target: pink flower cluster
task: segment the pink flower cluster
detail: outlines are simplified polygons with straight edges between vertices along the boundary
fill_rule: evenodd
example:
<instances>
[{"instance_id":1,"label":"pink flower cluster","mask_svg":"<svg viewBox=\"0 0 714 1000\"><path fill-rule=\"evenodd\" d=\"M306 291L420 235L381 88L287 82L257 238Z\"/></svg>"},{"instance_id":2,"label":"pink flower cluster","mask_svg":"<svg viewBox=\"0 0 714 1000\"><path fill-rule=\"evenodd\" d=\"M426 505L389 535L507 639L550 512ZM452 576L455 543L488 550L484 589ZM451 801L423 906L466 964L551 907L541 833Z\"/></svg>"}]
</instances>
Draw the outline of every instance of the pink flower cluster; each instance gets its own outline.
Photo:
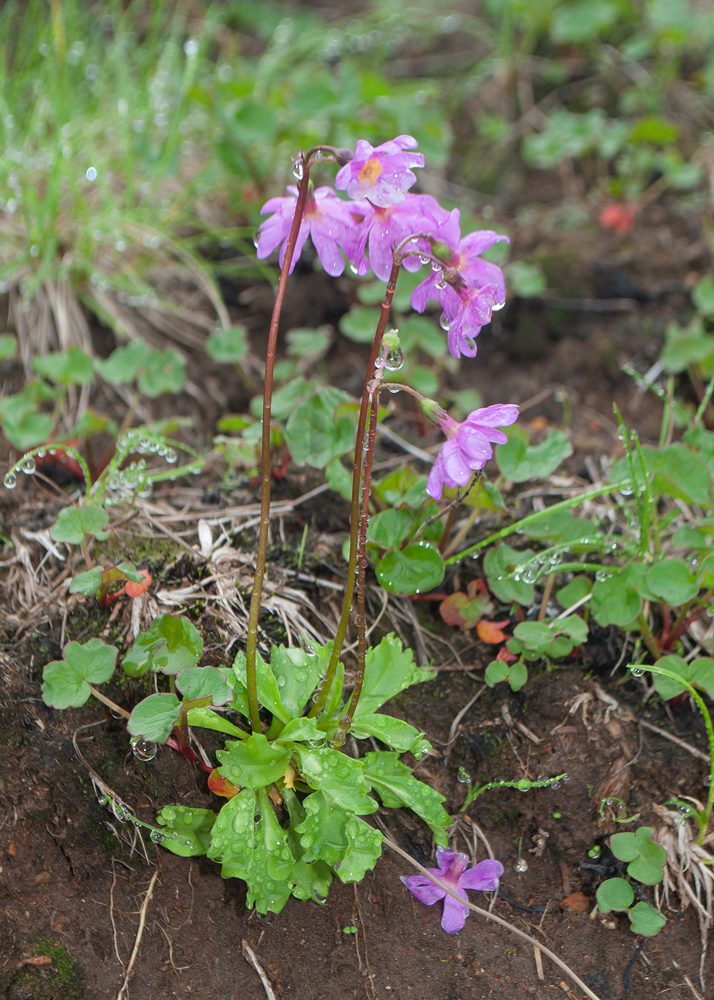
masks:
<instances>
[{"instance_id":1,"label":"pink flower cluster","mask_svg":"<svg viewBox=\"0 0 714 1000\"><path fill-rule=\"evenodd\" d=\"M492 312L505 304L505 285L500 267L482 260L480 255L492 245L507 238L492 231L478 231L461 238L458 209L446 212L432 196L407 193L417 179L412 168L423 166L423 155L413 151L417 140L405 134L375 147L363 140L357 142L354 156L337 173L335 187L346 192L351 201L343 200L328 186L310 192L292 261L292 270L309 235L326 272L334 277L344 273L345 257L357 274L364 275L371 269L378 278L386 281L392 269L394 248L413 236L403 264L407 270L417 271L426 259L434 261L435 270L413 291L412 307L422 313L431 299L439 302L442 310L441 325L447 332L448 349L455 358L476 356L476 339L481 328L490 321ZM260 213L272 216L259 229L257 246L258 258L265 258L280 246L279 260L282 266L294 212L297 187L288 187L289 196L270 199Z\"/></svg>"},{"instance_id":2,"label":"pink flower cluster","mask_svg":"<svg viewBox=\"0 0 714 1000\"><path fill-rule=\"evenodd\" d=\"M459 210L445 211L434 197L407 193L416 181L412 168L423 166L423 155L415 152L416 140L409 135L401 135L376 147L363 140L357 142L354 154L339 150L338 161L343 164L336 176L335 188L345 192L350 200L341 199L331 187L310 189L293 256L292 270L309 235L326 272L334 277L344 273L345 257L357 274L364 275L371 269L378 278L388 281L393 265L395 248L401 247L404 268L415 272L425 263L431 263L430 275L415 288L410 304L421 313L433 299L442 307L441 326L447 332L448 349L455 358L476 356L476 338L481 329L505 303L506 290L501 269L480 256L493 245L508 238L488 229L461 236ZM492 444L506 442L506 436L498 428L514 423L519 409L512 405L497 405L474 411L460 424L435 405L434 417L447 437L428 478L427 493L440 500L444 487L466 486L474 471L482 469L492 454ZM279 261L283 264L299 189L291 186L286 197L276 197L265 203L261 214L270 216L262 225L258 233L257 254L262 260L280 246Z\"/></svg>"}]
</instances>

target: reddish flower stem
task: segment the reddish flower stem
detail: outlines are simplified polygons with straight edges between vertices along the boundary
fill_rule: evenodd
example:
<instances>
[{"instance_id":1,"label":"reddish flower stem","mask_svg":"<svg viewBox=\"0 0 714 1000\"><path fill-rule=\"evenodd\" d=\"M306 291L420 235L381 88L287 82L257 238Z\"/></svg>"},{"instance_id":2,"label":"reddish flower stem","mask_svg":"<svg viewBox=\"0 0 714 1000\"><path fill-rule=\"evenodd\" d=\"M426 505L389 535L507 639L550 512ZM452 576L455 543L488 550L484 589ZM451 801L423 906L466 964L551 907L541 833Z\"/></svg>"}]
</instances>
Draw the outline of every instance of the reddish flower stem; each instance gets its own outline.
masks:
<instances>
[{"instance_id":1,"label":"reddish flower stem","mask_svg":"<svg viewBox=\"0 0 714 1000\"><path fill-rule=\"evenodd\" d=\"M370 398L369 386L374 377L375 364L380 353L383 336L387 325L402 258L399 253L395 253L394 261L387 286L365 376L355 441L351 506L350 546L347 575L342 611L328 667L318 696L309 713L309 717L315 717L321 712L334 679L350 616L355 585L360 514L360 489L362 478L362 457Z\"/></svg>"},{"instance_id":2,"label":"reddish flower stem","mask_svg":"<svg viewBox=\"0 0 714 1000\"><path fill-rule=\"evenodd\" d=\"M251 726L254 733L261 733L257 687L256 660L258 624L266 561L269 525L271 478L270 451L272 394L278 327L295 246L303 216L308 193L310 166L309 155L298 158L302 166L302 171L293 221L286 245L285 256L277 288L275 302L271 319L266 357L262 421L261 476L261 509L255 575L250 605L246 643L246 679L247 697Z\"/></svg>"}]
</instances>

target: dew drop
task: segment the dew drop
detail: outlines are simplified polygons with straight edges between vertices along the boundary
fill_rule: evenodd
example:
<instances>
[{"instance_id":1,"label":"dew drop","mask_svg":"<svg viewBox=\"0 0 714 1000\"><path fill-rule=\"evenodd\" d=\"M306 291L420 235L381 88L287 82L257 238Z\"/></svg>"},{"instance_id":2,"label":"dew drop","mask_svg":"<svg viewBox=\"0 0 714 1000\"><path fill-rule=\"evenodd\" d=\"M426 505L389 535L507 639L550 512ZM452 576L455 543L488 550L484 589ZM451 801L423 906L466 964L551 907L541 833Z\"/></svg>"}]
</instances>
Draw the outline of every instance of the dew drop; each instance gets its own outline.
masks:
<instances>
[{"instance_id":1,"label":"dew drop","mask_svg":"<svg viewBox=\"0 0 714 1000\"><path fill-rule=\"evenodd\" d=\"M513 864L513 871L517 873L525 873L528 869L528 865L526 859L520 858Z\"/></svg>"},{"instance_id":2,"label":"dew drop","mask_svg":"<svg viewBox=\"0 0 714 1000\"><path fill-rule=\"evenodd\" d=\"M633 491L631 484L621 486L619 491L621 495L627 497L632 495Z\"/></svg>"},{"instance_id":3,"label":"dew drop","mask_svg":"<svg viewBox=\"0 0 714 1000\"><path fill-rule=\"evenodd\" d=\"M157 755L158 746L155 742L146 740L140 737L131 740L133 755L138 759L144 761L150 761Z\"/></svg>"},{"instance_id":4,"label":"dew drop","mask_svg":"<svg viewBox=\"0 0 714 1000\"><path fill-rule=\"evenodd\" d=\"M439 320L439 324L442 330L443 330L447 333L450 327L450 322L448 318L445 313L442 313Z\"/></svg>"},{"instance_id":5,"label":"dew drop","mask_svg":"<svg viewBox=\"0 0 714 1000\"><path fill-rule=\"evenodd\" d=\"M397 371L401 369L404 363L403 354L401 348L397 348L388 355L384 363L384 367L389 371Z\"/></svg>"},{"instance_id":6,"label":"dew drop","mask_svg":"<svg viewBox=\"0 0 714 1000\"><path fill-rule=\"evenodd\" d=\"M293 176L299 181L301 181L303 177L303 166L301 158L296 158L293 163L292 168Z\"/></svg>"},{"instance_id":7,"label":"dew drop","mask_svg":"<svg viewBox=\"0 0 714 1000\"><path fill-rule=\"evenodd\" d=\"M639 668L632 668L631 671L632 676L638 678L643 676L645 672L643 669Z\"/></svg>"},{"instance_id":8,"label":"dew drop","mask_svg":"<svg viewBox=\"0 0 714 1000\"><path fill-rule=\"evenodd\" d=\"M505 299L504 301L499 303L495 303L492 307L492 311L498 311L502 310L505 306Z\"/></svg>"},{"instance_id":9,"label":"dew drop","mask_svg":"<svg viewBox=\"0 0 714 1000\"><path fill-rule=\"evenodd\" d=\"M10 489L14 489L17 484L17 479L16 475L12 472L8 472L5 476L3 481L5 488Z\"/></svg>"},{"instance_id":10,"label":"dew drop","mask_svg":"<svg viewBox=\"0 0 714 1000\"><path fill-rule=\"evenodd\" d=\"M157 844L161 844L165 839L165 834L157 830L151 830L150 837L151 841Z\"/></svg>"}]
</instances>

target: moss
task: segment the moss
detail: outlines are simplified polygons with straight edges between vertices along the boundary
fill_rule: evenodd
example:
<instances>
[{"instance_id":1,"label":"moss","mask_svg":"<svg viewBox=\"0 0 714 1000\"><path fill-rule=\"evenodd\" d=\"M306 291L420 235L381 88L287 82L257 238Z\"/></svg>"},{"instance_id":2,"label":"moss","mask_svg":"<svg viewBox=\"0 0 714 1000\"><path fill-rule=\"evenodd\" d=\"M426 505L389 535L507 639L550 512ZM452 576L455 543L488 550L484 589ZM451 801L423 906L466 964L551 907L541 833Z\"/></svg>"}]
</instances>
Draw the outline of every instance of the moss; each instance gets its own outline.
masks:
<instances>
[{"instance_id":1,"label":"moss","mask_svg":"<svg viewBox=\"0 0 714 1000\"><path fill-rule=\"evenodd\" d=\"M48 956L51 960L51 964L40 966L25 965L20 968L0 977L0 994L10 1000L79 1000L83 996L87 978L86 969L70 955L67 949L46 939L36 938L32 950L34 956Z\"/></svg>"},{"instance_id":2,"label":"moss","mask_svg":"<svg viewBox=\"0 0 714 1000\"><path fill-rule=\"evenodd\" d=\"M113 564L118 561L124 560L132 562L137 566L146 567L154 575L155 571L182 554L184 550L172 540L167 538L152 538L139 535L135 536L122 534L113 537L107 542L100 542L95 544L92 554L95 562L101 564ZM121 557L117 557L117 545L120 549Z\"/></svg>"}]
</instances>

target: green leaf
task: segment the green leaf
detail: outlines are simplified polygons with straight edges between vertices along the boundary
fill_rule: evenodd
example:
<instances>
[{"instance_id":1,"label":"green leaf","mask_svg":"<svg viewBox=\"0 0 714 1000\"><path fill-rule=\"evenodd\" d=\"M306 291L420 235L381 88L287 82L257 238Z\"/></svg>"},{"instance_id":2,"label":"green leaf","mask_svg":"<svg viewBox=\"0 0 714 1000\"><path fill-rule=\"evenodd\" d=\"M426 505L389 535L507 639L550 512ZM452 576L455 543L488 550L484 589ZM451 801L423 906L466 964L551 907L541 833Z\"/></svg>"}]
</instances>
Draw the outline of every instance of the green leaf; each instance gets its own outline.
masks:
<instances>
[{"instance_id":1,"label":"green leaf","mask_svg":"<svg viewBox=\"0 0 714 1000\"><path fill-rule=\"evenodd\" d=\"M139 736L146 740L161 743L165 743L180 718L180 701L173 693L150 694L132 710L127 726L129 733L133 736Z\"/></svg>"},{"instance_id":2,"label":"green leaf","mask_svg":"<svg viewBox=\"0 0 714 1000\"><path fill-rule=\"evenodd\" d=\"M376 574L381 586L391 593L408 594L416 594L428 591L439 585L443 579L445 570L443 559L438 550L428 542L421 540L394 551L387 552L379 562L376 568Z\"/></svg>"},{"instance_id":3,"label":"green leaf","mask_svg":"<svg viewBox=\"0 0 714 1000\"><path fill-rule=\"evenodd\" d=\"M621 15L620 5L610 0L573 0L573 2L555 7L550 22L550 37L556 44L577 45L596 41L599 36L606 35L610 28L616 25Z\"/></svg>"},{"instance_id":4,"label":"green leaf","mask_svg":"<svg viewBox=\"0 0 714 1000\"><path fill-rule=\"evenodd\" d=\"M210 697L214 706L221 706L232 700L232 690L223 673L214 667L206 666L204 667L188 667L181 670L176 676L176 686L181 692L185 700L191 700Z\"/></svg>"},{"instance_id":5,"label":"green leaf","mask_svg":"<svg viewBox=\"0 0 714 1000\"><path fill-rule=\"evenodd\" d=\"M352 488L352 475L344 465L339 456L327 464L325 468L325 475L326 481L331 490L339 494L346 500L351 500Z\"/></svg>"},{"instance_id":6,"label":"green leaf","mask_svg":"<svg viewBox=\"0 0 714 1000\"><path fill-rule=\"evenodd\" d=\"M612 624L622 628L628 625L640 614L643 599L638 579L638 571L630 569L636 564L628 564L624 569L601 581L596 581L593 587L591 606L593 615L598 623L604 626ZM646 571L646 567L639 563L640 570Z\"/></svg>"},{"instance_id":7,"label":"green leaf","mask_svg":"<svg viewBox=\"0 0 714 1000\"><path fill-rule=\"evenodd\" d=\"M690 568L683 560L672 558L661 560L651 566L647 574L646 580L648 588L661 599L672 605L677 606L692 600L697 594L699 589L697 580Z\"/></svg>"},{"instance_id":8,"label":"green leaf","mask_svg":"<svg viewBox=\"0 0 714 1000\"><path fill-rule=\"evenodd\" d=\"M217 814L208 809L192 808L181 805L169 805L163 807L156 816L158 825L167 828L161 845L175 854L184 857L188 857L205 855L211 842L211 833Z\"/></svg>"},{"instance_id":9,"label":"green leaf","mask_svg":"<svg viewBox=\"0 0 714 1000\"><path fill-rule=\"evenodd\" d=\"M634 900L634 892L629 882L620 878L613 878L605 881L598 887L596 894L597 903L601 912L606 914L614 910L619 911L628 909Z\"/></svg>"},{"instance_id":10,"label":"green leaf","mask_svg":"<svg viewBox=\"0 0 714 1000\"><path fill-rule=\"evenodd\" d=\"M676 141L679 134L679 128L675 123L668 121L657 115L645 115L634 124L630 133L630 143L639 143L657 146L664 146Z\"/></svg>"},{"instance_id":11,"label":"green leaf","mask_svg":"<svg viewBox=\"0 0 714 1000\"><path fill-rule=\"evenodd\" d=\"M185 366L183 360L174 349L170 348L164 351L151 351L143 368L139 373L138 384L142 393L151 398L155 398L165 393L178 392L183 389L185 382Z\"/></svg>"},{"instance_id":12,"label":"green leaf","mask_svg":"<svg viewBox=\"0 0 714 1000\"><path fill-rule=\"evenodd\" d=\"M107 681L112 675L115 667L117 652L115 647L107 645L99 638L94 638L82 644L74 641L67 644L64 650L64 660L51 662L43 670L42 696L46 704L58 709L82 706L92 694L88 683L97 684Z\"/></svg>"},{"instance_id":13,"label":"green leaf","mask_svg":"<svg viewBox=\"0 0 714 1000\"><path fill-rule=\"evenodd\" d=\"M140 369L146 365L150 351L143 340L135 340L126 346L115 349L107 359L94 359L94 368L105 381L113 385L130 383L135 380Z\"/></svg>"},{"instance_id":14,"label":"green leaf","mask_svg":"<svg viewBox=\"0 0 714 1000\"><path fill-rule=\"evenodd\" d=\"M352 727L351 732L356 738L363 739L371 736L377 738L387 745L400 752L410 752L418 759L431 749L429 741L423 738L424 734L419 731L405 721L381 714L360 715Z\"/></svg>"},{"instance_id":15,"label":"green leaf","mask_svg":"<svg viewBox=\"0 0 714 1000\"><path fill-rule=\"evenodd\" d=\"M0 362L3 362L14 357L17 352L17 340L13 335L4 333L5 334L0 334Z\"/></svg>"},{"instance_id":16,"label":"green leaf","mask_svg":"<svg viewBox=\"0 0 714 1000\"><path fill-rule=\"evenodd\" d=\"M349 400L345 394L332 387L322 386L311 396L301 402L292 412L286 426L286 437L289 450L296 464L324 468L330 461L352 449L354 445L355 425L353 419L345 414L336 417L336 409Z\"/></svg>"},{"instance_id":17,"label":"green leaf","mask_svg":"<svg viewBox=\"0 0 714 1000\"><path fill-rule=\"evenodd\" d=\"M3 422L3 432L8 441L21 452L28 450L48 440L54 429L54 422L51 416L37 412L33 406L23 406L2 412Z\"/></svg>"},{"instance_id":18,"label":"green leaf","mask_svg":"<svg viewBox=\"0 0 714 1000\"><path fill-rule=\"evenodd\" d=\"M530 538L556 543L577 540L586 537L592 537L594 533L593 524L586 519L577 517L572 510L568 509L554 512L548 516L543 517L529 526L525 527L523 533Z\"/></svg>"},{"instance_id":19,"label":"green leaf","mask_svg":"<svg viewBox=\"0 0 714 1000\"><path fill-rule=\"evenodd\" d=\"M546 652L552 643L553 637L553 633L546 622L524 622L517 625L514 630L514 636L524 644L525 648L534 653L542 654Z\"/></svg>"},{"instance_id":20,"label":"green leaf","mask_svg":"<svg viewBox=\"0 0 714 1000\"><path fill-rule=\"evenodd\" d=\"M292 744L292 750L298 760L300 773L309 786L316 790L320 790L330 802L356 814L370 814L378 808L376 801L368 794L369 788L363 773L365 763L361 760L355 760L338 751L328 748L311 749L300 744Z\"/></svg>"},{"instance_id":21,"label":"green leaf","mask_svg":"<svg viewBox=\"0 0 714 1000\"><path fill-rule=\"evenodd\" d=\"M153 620L149 629L138 636L131 648L122 660L123 669L129 676L140 677L151 671L160 671L167 674L175 674L187 667L195 667L203 651L203 641L200 634L193 624L185 617L175 617L167 613Z\"/></svg>"},{"instance_id":22,"label":"green leaf","mask_svg":"<svg viewBox=\"0 0 714 1000\"><path fill-rule=\"evenodd\" d=\"M346 812L330 800L320 791L315 791L304 799L302 804L305 810L305 819L295 830L300 836L300 845L304 852L304 860L309 864L319 859L332 867L341 862L347 847L347 839L345 834Z\"/></svg>"},{"instance_id":23,"label":"green leaf","mask_svg":"<svg viewBox=\"0 0 714 1000\"><path fill-rule=\"evenodd\" d=\"M629 876L644 884L655 885L662 881L664 876L663 872L667 859L666 853L663 847L651 841L653 829L649 827L639 827L635 833L624 833L616 834L611 837L611 849L617 858L625 862L629 862L627 872Z\"/></svg>"},{"instance_id":24,"label":"green leaf","mask_svg":"<svg viewBox=\"0 0 714 1000\"><path fill-rule=\"evenodd\" d=\"M639 856L639 849L637 837L631 832L625 832L616 834L611 837L611 849L616 858L622 861L627 862L632 861Z\"/></svg>"},{"instance_id":25,"label":"green leaf","mask_svg":"<svg viewBox=\"0 0 714 1000\"><path fill-rule=\"evenodd\" d=\"M345 833L348 845L336 874L344 884L361 881L364 877L367 870L373 869L381 854L381 845L384 838L382 833L368 824L357 816L349 815L345 824Z\"/></svg>"},{"instance_id":26,"label":"green leaf","mask_svg":"<svg viewBox=\"0 0 714 1000\"><path fill-rule=\"evenodd\" d=\"M72 579L69 590L70 593L79 593L89 597L94 594L102 582L103 566L95 566L94 568L79 574Z\"/></svg>"},{"instance_id":27,"label":"green leaf","mask_svg":"<svg viewBox=\"0 0 714 1000\"><path fill-rule=\"evenodd\" d=\"M380 309L361 307L353 307L350 311L342 316L339 323L339 329L345 336L358 343L372 344L380 314Z\"/></svg>"},{"instance_id":28,"label":"green leaf","mask_svg":"<svg viewBox=\"0 0 714 1000\"><path fill-rule=\"evenodd\" d=\"M271 670L276 680L281 702L290 718L298 718L306 705L320 680L321 668L320 658L314 653L309 653L298 647L286 647L281 645L271 647Z\"/></svg>"},{"instance_id":29,"label":"green leaf","mask_svg":"<svg viewBox=\"0 0 714 1000\"><path fill-rule=\"evenodd\" d=\"M711 506L711 470L702 458L684 444L678 443L659 450L644 445L642 451L650 483L650 488L655 497L665 495L704 507ZM627 459L623 459L614 465L608 480L613 483L630 482L630 471Z\"/></svg>"},{"instance_id":30,"label":"green leaf","mask_svg":"<svg viewBox=\"0 0 714 1000\"><path fill-rule=\"evenodd\" d=\"M591 592L593 583L587 576L576 576L567 584L556 592L556 597L559 604L564 608L568 608L575 604Z\"/></svg>"},{"instance_id":31,"label":"green leaf","mask_svg":"<svg viewBox=\"0 0 714 1000\"><path fill-rule=\"evenodd\" d=\"M370 518L367 534L367 542L376 544L383 549L397 548L408 535L412 528L413 520L411 515L407 510L391 508L380 512Z\"/></svg>"},{"instance_id":32,"label":"green leaf","mask_svg":"<svg viewBox=\"0 0 714 1000\"><path fill-rule=\"evenodd\" d=\"M540 264L530 264L524 261L512 261L505 269L509 281L508 283L514 294L522 298L532 298L541 295L546 287L546 279Z\"/></svg>"},{"instance_id":33,"label":"green leaf","mask_svg":"<svg viewBox=\"0 0 714 1000\"><path fill-rule=\"evenodd\" d=\"M333 878L333 872L326 863L319 861L308 863L301 858L295 862L293 877L295 883L292 890L293 897L303 900L311 899L321 905L325 904L327 894ZM290 830L287 838L292 841Z\"/></svg>"},{"instance_id":34,"label":"green leaf","mask_svg":"<svg viewBox=\"0 0 714 1000\"><path fill-rule=\"evenodd\" d=\"M648 937L654 936L664 927L666 920L662 913L655 909L645 901L641 901L629 910L628 915L631 922L631 929L633 933Z\"/></svg>"},{"instance_id":35,"label":"green leaf","mask_svg":"<svg viewBox=\"0 0 714 1000\"><path fill-rule=\"evenodd\" d=\"M508 443L497 445L496 458L499 469L505 478L513 482L522 482L534 478L544 478L550 475L566 457L572 454L572 446L565 435L559 431L554 431L538 446L528 446L528 436L520 427L510 430Z\"/></svg>"},{"instance_id":36,"label":"green leaf","mask_svg":"<svg viewBox=\"0 0 714 1000\"><path fill-rule=\"evenodd\" d=\"M248 734L230 722L221 715L214 712L208 707L199 707L187 710L187 725L204 728L236 737L240 739L246 739Z\"/></svg>"},{"instance_id":37,"label":"green leaf","mask_svg":"<svg viewBox=\"0 0 714 1000\"><path fill-rule=\"evenodd\" d=\"M102 541L109 536L108 523L108 514L102 507L95 505L87 505L80 507L67 507L61 510L56 522L50 529L50 534L55 541L76 544L84 543L86 534L91 535Z\"/></svg>"},{"instance_id":38,"label":"green leaf","mask_svg":"<svg viewBox=\"0 0 714 1000\"><path fill-rule=\"evenodd\" d=\"M279 686L270 666L257 653L256 658L257 690L259 702L274 715L284 723L288 723L292 717L282 703ZM243 691L247 691L246 662L245 653L239 650L232 666L233 672ZM248 718L247 701L244 709L242 706L239 710ZM241 693L236 689L236 694Z\"/></svg>"},{"instance_id":39,"label":"green leaf","mask_svg":"<svg viewBox=\"0 0 714 1000\"><path fill-rule=\"evenodd\" d=\"M361 721L364 716L372 715L383 704L400 692L415 684L434 679L435 675L433 671L419 667L414 663L412 650L403 648L401 640L392 633L382 639L378 646L370 648L366 655L363 688L354 716L355 722Z\"/></svg>"},{"instance_id":40,"label":"green leaf","mask_svg":"<svg viewBox=\"0 0 714 1000\"><path fill-rule=\"evenodd\" d=\"M305 358L314 358L323 356L329 348L331 340L329 330L324 328L317 329L309 328L295 328L288 331L286 338L288 346L287 352L290 357Z\"/></svg>"},{"instance_id":41,"label":"green leaf","mask_svg":"<svg viewBox=\"0 0 714 1000\"><path fill-rule=\"evenodd\" d=\"M282 744L295 741L306 741L313 745L323 743L327 737L325 732L318 728L318 721L314 718L301 717L299 718L294 718L281 730L280 734L275 741L276 744Z\"/></svg>"},{"instance_id":42,"label":"green leaf","mask_svg":"<svg viewBox=\"0 0 714 1000\"><path fill-rule=\"evenodd\" d=\"M94 374L92 359L78 347L73 345L65 351L51 352L32 358L32 366L35 371L52 382L64 385L86 385L92 381Z\"/></svg>"},{"instance_id":43,"label":"green leaf","mask_svg":"<svg viewBox=\"0 0 714 1000\"><path fill-rule=\"evenodd\" d=\"M714 279L711 275L707 275L696 283L692 291L692 301L699 312L706 317L714 317Z\"/></svg>"},{"instance_id":44,"label":"green leaf","mask_svg":"<svg viewBox=\"0 0 714 1000\"><path fill-rule=\"evenodd\" d=\"M211 358L217 362L227 364L239 362L245 355L248 349L245 327L240 324L214 333L206 340L206 349Z\"/></svg>"},{"instance_id":45,"label":"green leaf","mask_svg":"<svg viewBox=\"0 0 714 1000\"><path fill-rule=\"evenodd\" d=\"M534 600L534 589L532 584L520 580L516 580L512 575L513 570L529 560L533 554L532 550L516 550L504 543L489 549L484 560L484 568L488 578L489 588L494 595L504 603L516 602L525 606L530 606Z\"/></svg>"},{"instance_id":46,"label":"green leaf","mask_svg":"<svg viewBox=\"0 0 714 1000\"><path fill-rule=\"evenodd\" d=\"M488 687L494 687L499 683L509 678L509 665L504 661L494 660L487 666L484 677L484 681Z\"/></svg>"},{"instance_id":47,"label":"green leaf","mask_svg":"<svg viewBox=\"0 0 714 1000\"><path fill-rule=\"evenodd\" d=\"M445 847L448 841L446 830L452 819L443 807L444 797L429 786L415 778L408 767L399 761L397 752L379 751L367 753L364 759L366 764L364 774L367 783L378 795L387 808L409 807L427 823L432 830L437 844Z\"/></svg>"},{"instance_id":48,"label":"green leaf","mask_svg":"<svg viewBox=\"0 0 714 1000\"><path fill-rule=\"evenodd\" d=\"M258 793L252 789L245 789L228 801L218 815L213 828L208 857L222 862L223 878L236 877L243 879L248 886L247 907L255 906L259 913L280 912L292 892L294 863L285 833L280 827L264 790ZM256 823L256 811L260 817Z\"/></svg>"},{"instance_id":49,"label":"green leaf","mask_svg":"<svg viewBox=\"0 0 714 1000\"><path fill-rule=\"evenodd\" d=\"M270 785L282 778L290 761L290 754L284 747L271 744L263 734L254 734L242 742L226 742L226 749L216 751L216 755L222 765L218 769L221 776L238 785L255 789Z\"/></svg>"}]
</instances>

